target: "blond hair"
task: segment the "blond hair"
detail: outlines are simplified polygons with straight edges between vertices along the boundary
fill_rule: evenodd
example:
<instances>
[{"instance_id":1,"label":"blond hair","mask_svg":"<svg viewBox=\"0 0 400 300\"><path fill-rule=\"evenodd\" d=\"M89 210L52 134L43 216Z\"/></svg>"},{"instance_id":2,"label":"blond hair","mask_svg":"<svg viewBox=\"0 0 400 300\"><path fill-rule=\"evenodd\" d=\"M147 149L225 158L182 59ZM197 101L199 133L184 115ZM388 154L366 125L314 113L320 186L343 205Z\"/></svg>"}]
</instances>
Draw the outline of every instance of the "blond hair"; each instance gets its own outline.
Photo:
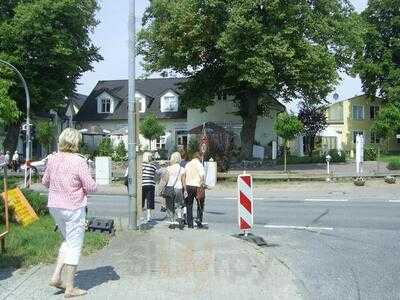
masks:
<instances>
[{"instance_id":1,"label":"blond hair","mask_svg":"<svg viewBox=\"0 0 400 300\"><path fill-rule=\"evenodd\" d=\"M79 152L80 145L82 141L82 135L78 130L71 128L67 128L60 134L58 142L58 147L59 151L63 152L67 152L74 153Z\"/></svg>"},{"instance_id":2,"label":"blond hair","mask_svg":"<svg viewBox=\"0 0 400 300\"><path fill-rule=\"evenodd\" d=\"M175 152L171 155L170 160L170 164L172 165L176 164L180 164L182 160L181 155L179 152Z\"/></svg>"},{"instance_id":3,"label":"blond hair","mask_svg":"<svg viewBox=\"0 0 400 300\"><path fill-rule=\"evenodd\" d=\"M152 153L148 152L144 152L142 160L142 162L147 163L149 163L152 159Z\"/></svg>"}]
</instances>

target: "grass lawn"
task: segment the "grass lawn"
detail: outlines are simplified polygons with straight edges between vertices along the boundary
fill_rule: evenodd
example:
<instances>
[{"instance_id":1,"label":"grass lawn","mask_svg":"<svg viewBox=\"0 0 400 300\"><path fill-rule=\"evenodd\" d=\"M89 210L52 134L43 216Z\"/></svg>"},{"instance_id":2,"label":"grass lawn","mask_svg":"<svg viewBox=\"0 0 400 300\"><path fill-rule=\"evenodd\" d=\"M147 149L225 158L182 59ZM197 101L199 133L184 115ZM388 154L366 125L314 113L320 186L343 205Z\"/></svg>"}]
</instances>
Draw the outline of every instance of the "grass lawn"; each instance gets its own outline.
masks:
<instances>
[{"instance_id":1,"label":"grass lawn","mask_svg":"<svg viewBox=\"0 0 400 300\"><path fill-rule=\"evenodd\" d=\"M26 227L15 224L11 224L10 232L6 238L6 253L0 253L0 268L11 267L17 268L30 266L42 263L50 263L55 261L58 253L58 249L61 243L61 236L59 232L54 232L54 222L50 215L40 217L39 221ZM104 247L109 243L110 237L99 233L86 232L83 254L88 255ZM0 232L4 231L3 223L0 227Z\"/></svg>"},{"instance_id":2,"label":"grass lawn","mask_svg":"<svg viewBox=\"0 0 400 300\"><path fill-rule=\"evenodd\" d=\"M392 160L400 160L400 153L398 154L382 154L380 155L380 159L379 159L380 161L389 162Z\"/></svg>"}]
</instances>

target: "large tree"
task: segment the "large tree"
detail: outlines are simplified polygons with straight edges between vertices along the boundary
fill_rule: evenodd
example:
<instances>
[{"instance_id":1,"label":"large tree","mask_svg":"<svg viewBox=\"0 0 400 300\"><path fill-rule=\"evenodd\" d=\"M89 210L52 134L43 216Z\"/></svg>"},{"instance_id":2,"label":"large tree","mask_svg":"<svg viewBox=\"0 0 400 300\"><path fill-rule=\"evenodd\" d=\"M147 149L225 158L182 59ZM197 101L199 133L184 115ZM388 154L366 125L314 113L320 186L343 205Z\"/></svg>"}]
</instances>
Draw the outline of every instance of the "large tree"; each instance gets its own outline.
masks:
<instances>
[{"instance_id":1,"label":"large tree","mask_svg":"<svg viewBox=\"0 0 400 300\"><path fill-rule=\"evenodd\" d=\"M97 49L90 40L90 33L97 24L95 16L98 6L95 0L7 0L0 3L0 58L14 65L24 76L30 89L33 113L47 111L52 108L56 108L64 102L64 97L71 95L82 73L92 69L92 63L101 59ZM7 90L8 98L15 102L19 111L25 112L25 99L24 92L19 79L9 68L0 65L0 78L4 79L11 83ZM7 127L7 133L4 144L5 150L15 150L21 119L14 119Z\"/></svg>"},{"instance_id":2,"label":"large tree","mask_svg":"<svg viewBox=\"0 0 400 300\"><path fill-rule=\"evenodd\" d=\"M306 145L307 153L311 156L315 146L315 139L316 135L320 133L327 127L326 108L322 106L314 105L305 102L301 102L298 117L304 126L304 135L306 139Z\"/></svg>"},{"instance_id":3,"label":"large tree","mask_svg":"<svg viewBox=\"0 0 400 300\"><path fill-rule=\"evenodd\" d=\"M364 38L365 46L357 55L357 62L355 66L355 71L359 74L363 84L363 88L366 93L373 98L378 95L386 102L394 102L400 107L400 12L398 0L369 0L367 9L362 13L362 17L365 22Z\"/></svg>"},{"instance_id":4,"label":"large tree","mask_svg":"<svg viewBox=\"0 0 400 300\"><path fill-rule=\"evenodd\" d=\"M183 86L182 100L187 107L205 109L216 101L215 95L224 93L231 96L243 121L242 134L242 157L251 157L258 116L269 115L272 99L281 99L285 101L301 98L309 102L321 102L338 82L338 71L349 71L355 49L362 43L359 37L359 19L348 0L311 1L307 0L291 1L273 0L152 0L143 20L144 29L139 34L139 54L143 55L145 68L149 72L171 71L187 76L188 80Z\"/></svg>"}]
</instances>

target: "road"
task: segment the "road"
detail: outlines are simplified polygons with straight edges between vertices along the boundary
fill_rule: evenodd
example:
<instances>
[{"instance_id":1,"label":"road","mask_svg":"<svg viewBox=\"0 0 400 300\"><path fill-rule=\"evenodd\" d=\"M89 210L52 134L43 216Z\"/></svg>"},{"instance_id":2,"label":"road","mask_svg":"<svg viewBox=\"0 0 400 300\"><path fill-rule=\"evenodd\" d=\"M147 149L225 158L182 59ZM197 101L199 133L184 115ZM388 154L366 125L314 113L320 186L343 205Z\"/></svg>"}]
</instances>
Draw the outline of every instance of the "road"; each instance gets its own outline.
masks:
<instances>
[{"instance_id":1,"label":"road","mask_svg":"<svg viewBox=\"0 0 400 300\"><path fill-rule=\"evenodd\" d=\"M298 289L305 299L400 299L400 262L399 258L400 248L400 196L397 186L357 190L352 187L345 189L306 188L292 189L267 188L255 191L255 225L254 234L264 237L270 246L263 249L272 252L296 277ZM230 187L207 193L206 222L215 229L228 234L237 233L237 206L234 187ZM127 199L123 196L97 195L89 198L89 214L100 216L127 216ZM157 213L156 217L161 218L164 214Z\"/></svg>"}]
</instances>

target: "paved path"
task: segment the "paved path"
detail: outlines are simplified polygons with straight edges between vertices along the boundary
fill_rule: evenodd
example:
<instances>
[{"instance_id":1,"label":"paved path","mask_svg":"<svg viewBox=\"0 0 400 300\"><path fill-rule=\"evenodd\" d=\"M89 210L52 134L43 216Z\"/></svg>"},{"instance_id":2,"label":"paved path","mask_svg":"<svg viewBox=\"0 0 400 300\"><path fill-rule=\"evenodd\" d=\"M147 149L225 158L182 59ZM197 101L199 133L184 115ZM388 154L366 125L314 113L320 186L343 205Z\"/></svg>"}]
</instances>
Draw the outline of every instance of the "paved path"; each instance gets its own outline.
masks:
<instances>
[{"instance_id":1,"label":"paved path","mask_svg":"<svg viewBox=\"0 0 400 300\"><path fill-rule=\"evenodd\" d=\"M89 295L82 299L250 299L300 299L292 274L288 268L267 251L262 250L256 246L230 236L211 230L197 230L171 231L163 223L148 231L134 234L123 231L112 241L111 245L97 254L83 258L76 281L79 286L89 290ZM26 273L18 271L11 277L5 278L7 273L2 271L0 294L0 299L61 299L63 294L56 294L56 290L46 286L52 270L52 266L42 266L31 269Z\"/></svg>"}]
</instances>

